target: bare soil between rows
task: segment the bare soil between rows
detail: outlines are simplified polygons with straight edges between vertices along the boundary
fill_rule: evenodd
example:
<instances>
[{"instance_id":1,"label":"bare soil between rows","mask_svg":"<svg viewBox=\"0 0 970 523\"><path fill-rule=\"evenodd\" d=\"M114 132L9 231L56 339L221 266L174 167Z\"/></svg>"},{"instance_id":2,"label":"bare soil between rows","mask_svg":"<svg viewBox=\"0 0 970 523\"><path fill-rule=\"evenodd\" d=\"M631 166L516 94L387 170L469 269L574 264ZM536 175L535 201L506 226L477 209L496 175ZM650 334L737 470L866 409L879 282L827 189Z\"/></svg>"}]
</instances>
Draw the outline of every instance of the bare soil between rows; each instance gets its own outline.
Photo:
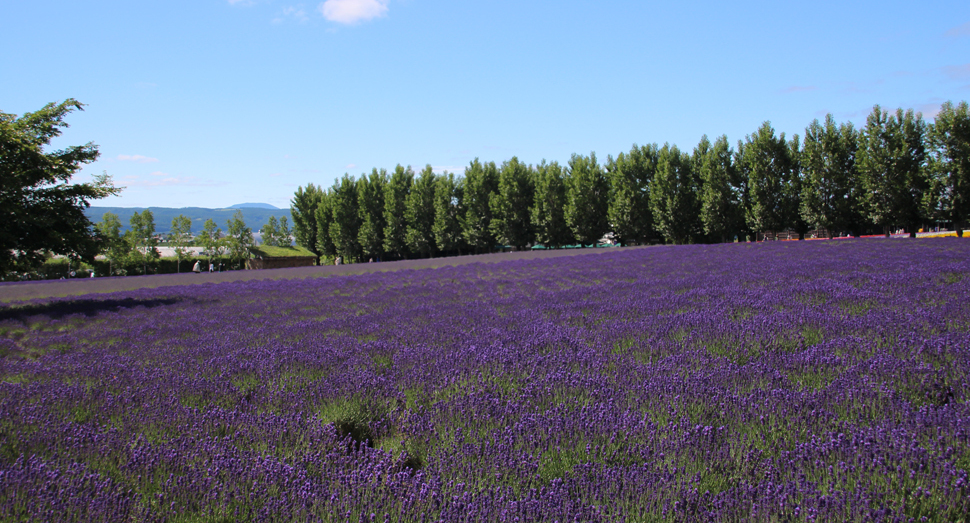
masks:
<instances>
[{"instance_id":1,"label":"bare soil between rows","mask_svg":"<svg viewBox=\"0 0 970 523\"><path fill-rule=\"evenodd\" d=\"M376 272L429 269L478 263L497 263L519 260L529 260L581 255L591 255L644 247L616 247L612 248L595 248L523 251L383 262L273 269L232 271L217 273L192 273L92 278L81 278L69 280L48 280L0 283L0 302L13 302L29 300L137 290L141 289L213 283L222 283L274 279L297 279L365 274Z\"/></svg>"}]
</instances>

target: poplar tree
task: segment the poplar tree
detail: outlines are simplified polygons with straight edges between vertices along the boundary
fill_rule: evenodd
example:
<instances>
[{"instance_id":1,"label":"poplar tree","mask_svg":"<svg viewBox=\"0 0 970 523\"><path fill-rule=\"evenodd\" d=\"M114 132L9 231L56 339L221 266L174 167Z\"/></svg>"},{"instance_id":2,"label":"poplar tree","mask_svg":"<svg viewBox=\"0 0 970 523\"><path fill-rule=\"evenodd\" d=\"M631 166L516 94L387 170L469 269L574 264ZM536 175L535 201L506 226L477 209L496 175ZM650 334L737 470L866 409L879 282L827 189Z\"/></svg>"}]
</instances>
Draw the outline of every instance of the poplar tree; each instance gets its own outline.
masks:
<instances>
[{"instance_id":1,"label":"poplar tree","mask_svg":"<svg viewBox=\"0 0 970 523\"><path fill-rule=\"evenodd\" d=\"M406 240L408 248L413 252L425 254L429 258L434 255L436 248L436 243L434 231L435 213L435 199L436 177L431 166L427 165L415 179L406 201L405 214L407 224L406 231Z\"/></svg>"},{"instance_id":2,"label":"poplar tree","mask_svg":"<svg viewBox=\"0 0 970 523\"><path fill-rule=\"evenodd\" d=\"M656 169L657 151L656 145L640 147L634 144L628 154L620 153L616 160L608 156L606 170L609 186L608 221L617 241L622 245L632 242L640 242L652 235L652 216L649 203L649 187Z\"/></svg>"},{"instance_id":3,"label":"poplar tree","mask_svg":"<svg viewBox=\"0 0 970 523\"><path fill-rule=\"evenodd\" d=\"M331 191L327 190L320 193L318 204L315 211L315 219L317 228L316 237L316 246L320 256L327 258L333 258L337 256L337 251L336 246L331 235L331 226L334 220L333 215L333 200Z\"/></svg>"},{"instance_id":4,"label":"poplar tree","mask_svg":"<svg viewBox=\"0 0 970 523\"><path fill-rule=\"evenodd\" d=\"M358 239L363 257L370 259L376 258L381 259L384 253L384 230L386 226L384 211L384 194L388 179L387 170L374 168L369 177L362 176L358 181L358 192L359 200L358 204L360 223Z\"/></svg>"},{"instance_id":5,"label":"poplar tree","mask_svg":"<svg viewBox=\"0 0 970 523\"><path fill-rule=\"evenodd\" d=\"M438 249L445 252L460 251L463 243L462 232L460 220L462 213L463 187L462 178L456 178L454 174L446 172L442 175L437 177L434 198L435 217L433 227L434 236Z\"/></svg>"},{"instance_id":6,"label":"poplar tree","mask_svg":"<svg viewBox=\"0 0 970 523\"><path fill-rule=\"evenodd\" d=\"M346 174L335 183L330 193L332 220L329 226L330 236L335 248L336 252L345 262L350 263L357 260L360 252L360 246L358 240L358 236L360 228L360 221L358 204L357 184L353 176Z\"/></svg>"},{"instance_id":7,"label":"poplar tree","mask_svg":"<svg viewBox=\"0 0 970 523\"><path fill-rule=\"evenodd\" d=\"M690 154L681 151L675 146L665 144L659 151L656 172L651 185L650 202L656 229L668 242L676 244L689 243L699 236L700 230L699 214L700 206L696 192L696 187Z\"/></svg>"},{"instance_id":8,"label":"poplar tree","mask_svg":"<svg viewBox=\"0 0 970 523\"><path fill-rule=\"evenodd\" d=\"M299 186L291 202L290 210L293 221L293 232L297 245L301 246L320 256L323 251L317 246L318 228L316 217L316 211L323 196L323 189L311 183L304 188Z\"/></svg>"},{"instance_id":9,"label":"poplar tree","mask_svg":"<svg viewBox=\"0 0 970 523\"><path fill-rule=\"evenodd\" d=\"M967 101L962 101L956 107L948 100L942 106L929 132L929 142L931 146L931 156L934 168L941 178L945 217L952 221L958 236L962 237L964 229L970 216L970 118Z\"/></svg>"},{"instance_id":10,"label":"poplar tree","mask_svg":"<svg viewBox=\"0 0 970 523\"><path fill-rule=\"evenodd\" d=\"M384 251L392 254L399 258L405 258L408 253L406 211L408 198L414 179L414 173L410 166L405 168L398 164L385 187L384 200L384 217L385 221L384 238Z\"/></svg>"},{"instance_id":11,"label":"poplar tree","mask_svg":"<svg viewBox=\"0 0 970 523\"><path fill-rule=\"evenodd\" d=\"M517 250L521 250L534 241L534 233L532 229L530 208L534 199L534 182L531 168L519 161L514 155L510 160L503 163L499 172L498 192L492 196L490 203L492 214L491 228L497 240L501 243L514 246Z\"/></svg>"},{"instance_id":12,"label":"poplar tree","mask_svg":"<svg viewBox=\"0 0 970 523\"><path fill-rule=\"evenodd\" d=\"M575 154L569 159L566 178L567 200L565 215L567 223L576 239L583 245L595 245L609 230L608 213L609 199L609 184L602 168L597 161L594 152L589 157Z\"/></svg>"},{"instance_id":13,"label":"poplar tree","mask_svg":"<svg viewBox=\"0 0 970 523\"><path fill-rule=\"evenodd\" d=\"M531 214L531 220L536 236L536 241L543 244L547 247L558 248L573 243L575 239L566 221L565 210L567 203L566 182L563 168L556 161L548 164L544 160L536 169L535 190Z\"/></svg>"},{"instance_id":14,"label":"poplar tree","mask_svg":"<svg viewBox=\"0 0 970 523\"><path fill-rule=\"evenodd\" d=\"M926 200L932 197L930 181L926 167L926 152L924 143L926 128L921 115L898 108L894 116L876 104L868 117L866 125L860 133L857 155L857 168L864 190L865 206L869 220L883 228L884 234L889 235L891 227L903 225L913 238L919 223L927 216Z\"/></svg>"},{"instance_id":15,"label":"poplar tree","mask_svg":"<svg viewBox=\"0 0 970 523\"><path fill-rule=\"evenodd\" d=\"M787 228L796 226L796 218L798 209L796 193L797 182L792 181L797 175L791 154L791 146L785 139L784 133L777 137L770 123L766 121L753 135L747 136L743 151L743 167L747 175L748 206L745 210L745 218L749 227L755 231L774 234Z\"/></svg>"},{"instance_id":16,"label":"poplar tree","mask_svg":"<svg viewBox=\"0 0 970 523\"><path fill-rule=\"evenodd\" d=\"M701 160L699 168L700 196L700 217L704 232L710 238L725 242L729 241L732 235L739 233L740 209L738 178L733 160L734 154L729 145L726 136L722 135L711 146Z\"/></svg>"},{"instance_id":17,"label":"poplar tree","mask_svg":"<svg viewBox=\"0 0 970 523\"><path fill-rule=\"evenodd\" d=\"M463 212L461 216L461 226L463 238L467 244L477 252L491 252L497 240L491 230L492 212L490 204L492 197L498 190L498 170L494 161L483 164L476 158L465 168L463 202Z\"/></svg>"},{"instance_id":18,"label":"poplar tree","mask_svg":"<svg viewBox=\"0 0 970 523\"><path fill-rule=\"evenodd\" d=\"M816 118L806 129L804 147L801 157L801 162L804 176L801 197L800 214L810 227L817 229L826 229L830 239L834 232L847 230L852 227L858 206L857 202L858 194L855 188L855 162L857 142L857 134L851 123L837 125L832 115L828 113L823 127Z\"/></svg>"}]
</instances>

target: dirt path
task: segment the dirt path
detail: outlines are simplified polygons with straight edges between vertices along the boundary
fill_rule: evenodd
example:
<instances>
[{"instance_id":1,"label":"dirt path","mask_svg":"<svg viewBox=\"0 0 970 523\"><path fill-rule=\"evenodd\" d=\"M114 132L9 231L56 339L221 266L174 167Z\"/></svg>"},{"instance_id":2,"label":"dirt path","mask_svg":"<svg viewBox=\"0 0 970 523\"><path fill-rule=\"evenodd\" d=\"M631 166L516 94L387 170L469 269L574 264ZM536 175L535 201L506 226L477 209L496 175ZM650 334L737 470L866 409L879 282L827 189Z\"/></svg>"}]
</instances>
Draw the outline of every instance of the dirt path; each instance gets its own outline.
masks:
<instances>
[{"instance_id":1,"label":"dirt path","mask_svg":"<svg viewBox=\"0 0 970 523\"><path fill-rule=\"evenodd\" d=\"M71 280L50 280L0 283L0 302L11 302L54 297L75 296L94 293L105 293L172 286L271 279L293 279L361 274L373 272L431 268L479 263L494 263L515 260L552 258L563 256L588 255L616 252L617 248L541 250L399 261L331 266L321 266L198 274L191 273L137 276L93 278L83 278Z\"/></svg>"}]
</instances>

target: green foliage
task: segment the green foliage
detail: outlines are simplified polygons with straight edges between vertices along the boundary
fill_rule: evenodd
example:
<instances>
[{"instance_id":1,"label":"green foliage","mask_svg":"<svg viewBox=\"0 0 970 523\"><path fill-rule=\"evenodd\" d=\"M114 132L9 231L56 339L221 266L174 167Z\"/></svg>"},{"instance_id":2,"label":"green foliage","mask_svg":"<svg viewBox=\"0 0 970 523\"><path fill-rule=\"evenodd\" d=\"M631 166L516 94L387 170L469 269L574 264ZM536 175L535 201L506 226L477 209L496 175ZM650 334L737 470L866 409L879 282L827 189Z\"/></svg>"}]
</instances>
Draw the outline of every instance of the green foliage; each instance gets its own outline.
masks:
<instances>
[{"instance_id":1,"label":"green foliage","mask_svg":"<svg viewBox=\"0 0 970 523\"><path fill-rule=\"evenodd\" d=\"M171 231L169 238L170 243L174 248L176 254L177 264L177 272L180 272L180 261L188 252L187 248L191 237L191 221L185 215L180 215L173 219Z\"/></svg>"},{"instance_id":2,"label":"green foliage","mask_svg":"<svg viewBox=\"0 0 970 523\"><path fill-rule=\"evenodd\" d=\"M96 175L90 183L70 184L71 179L84 165L95 161L100 156L96 145L89 143L48 152L43 151L68 125L63 119L75 109L82 110L84 106L72 98L59 104L49 103L39 111L19 116L0 112L0 207L4 213L4 219L0 221L0 274L14 268L29 269L43 262L46 251L92 262L103 245L84 212L92 200L118 194L122 188L115 188L108 174Z\"/></svg>"},{"instance_id":3,"label":"green foliage","mask_svg":"<svg viewBox=\"0 0 970 523\"><path fill-rule=\"evenodd\" d=\"M492 214L491 230L498 242L522 249L534 241L535 236L532 227L530 209L534 199L534 185L532 169L513 156L510 160L503 163L499 172L498 191L490 198L490 206Z\"/></svg>"},{"instance_id":4,"label":"green foliage","mask_svg":"<svg viewBox=\"0 0 970 523\"><path fill-rule=\"evenodd\" d=\"M117 215L110 213L105 213L102 218L102 221L95 226L103 242L102 252L108 261L108 271L104 274L111 275L116 274L115 268L121 269L129 256L130 250L130 246L120 234L121 227L121 223Z\"/></svg>"},{"instance_id":5,"label":"green foliage","mask_svg":"<svg viewBox=\"0 0 970 523\"><path fill-rule=\"evenodd\" d=\"M804 148L800 157L804 175L801 195L800 214L810 227L827 229L830 233L849 229L853 225L858 208L859 191L855 179L855 161L857 145L857 134L850 122L837 126L832 115L828 113L823 127L816 118L806 130Z\"/></svg>"},{"instance_id":6,"label":"green foliage","mask_svg":"<svg viewBox=\"0 0 970 523\"><path fill-rule=\"evenodd\" d=\"M490 204L492 198L498 191L498 170L494 161L483 164L476 157L465 170L465 176L463 200L464 212L461 218L462 235L467 243L478 252L490 252L496 243L495 237L491 230L492 212Z\"/></svg>"},{"instance_id":7,"label":"green foliage","mask_svg":"<svg viewBox=\"0 0 970 523\"><path fill-rule=\"evenodd\" d=\"M406 209L408 198L414 179L414 173L409 165L406 169L398 164L385 187L384 204L384 217L385 221L384 238L384 251L400 258L406 257L408 253Z\"/></svg>"},{"instance_id":8,"label":"green foliage","mask_svg":"<svg viewBox=\"0 0 970 523\"><path fill-rule=\"evenodd\" d=\"M223 244L222 237L222 232L213 219L207 219L203 226L203 230L199 235L197 240L203 247L203 253L210 262L213 257L220 256Z\"/></svg>"},{"instance_id":9,"label":"green foliage","mask_svg":"<svg viewBox=\"0 0 970 523\"><path fill-rule=\"evenodd\" d=\"M786 140L784 133L777 137L770 123L766 121L753 135L747 136L739 167L747 178L748 201L745 210L745 218L749 227L757 232L777 232L790 228L795 228L799 219L798 192L799 186L797 160L792 154L794 146L797 151L797 136L790 145Z\"/></svg>"},{"instance_id":10,"label":"green foliage","mask_svg":"<svg viewBox=\"0 0 970 523\"><path fill-rule=\"evenodd\" d=\"M427 165L414 181L406 200L405 212L406 226L406 233L405 237L408 248L413 252L423 254L429 257L433 256L436 249L436 245L434 229L435 217L435 199L436 177L431 166Z\"/></svg>"},{"instance_id":11,"label":"green foliage","mask_svg":"<svg viewBox=\"0 0 970 523\"><path fill-rule=\"evenodd\" d=\"M609 185L608 221L617 241L622 245L632 242L641 242L653 236L653 222L649 199L650 184L656 170L658 150L656 144L639 147L634 144L628 154L620 153L616 160L608 157L606 168Z\"/></svg>"},{"instance_id":12,"label":"green foliage","mask_svg":"<svg viewBox=\"0 0 970 523\"><path fill-rule=\"evenodd\" d=\"M241 267L244 260L249 257L249 249L255 244L251 229L244 222L242 213L237 211L232 218L227 223L227 233L225 242L231 266L236 267Z\"/></svg>"},{"instance_id":13,"label":"green foliage","mask_svg":"<svg viewBox=\"0 0 970 523\"><path fill-rule=\"evenodd\" d=\"M930 154L935 172L939 174L942 185L943 202L945 217L953 221L961 237L963 228L970 217L970 114L966 100L955 106L949 101L943 104L928 134L931 147Z\"/></svg>"},{"instance_id":14,"label":"green foliage","mask_svg":"<svg viewBox=\"0 0 970 523\"><path fill-rule=\"evenodd\" d=\"M142 274L148 274L150 265L152 268L161 255L157 248L158 240L155 235L155 227L153 215L150 210L146 209L142 212L133 214L131 218L129 230L125 234L124 238L128 246L129 260L132 264L141 265Z\"/></svg>"},{"instance_id":15,"label":"green foliage","mask_svg":"<svg viewBox=\"0 0 970 523\"><path fill-rule=\"evenodd\" d=\"M358 181L358 206L360 225L358 239L363 258L382 258L384 254L384 231L386 224L384 213L384 194L388 179L387 171L382 168L379 172L375 167L369 177L362 176Z\"/></svg>"},{"instance_id":16,"label":"green foliage","mask_svg":"<svg viewBox=\"0 0 970 523\"><path fill-rule=\"evenodd\" d=\"M331 191L331 206L332 220L329 225L329 233L336 251L336 255L341 257L348 262L357 261L360 254L360 246L358 240L360 221L358 206L357 184L354 177L345 174L340 180L335 183Z\"/></svg>"},{"instance_id":17,"label":"green foliage","mask_svg":"<svg viewBox=\"0 0 970 523\"><path fill-rule=\"evenodd\" d=\"M740 223L740 188L737 182L738 177L733 161L734 154L729 145L726 136L721 135L702 157L695 159L695 164L699 165L700 197L700 217L704 232L709 238L725 242L733 235L739 233Z\"/></svg>"},{"instance_id":18,"label":"green foliage","mask_svg":"<svg viewBox=\"0 0 970 523\"><path fill-rule=\"evenodd\" d=\"M435 217L433 226L433 230L436 243L439 249L446 252L453 251L460 251L464 244L462 234L460 219L463 212L462 204L463 190L463 182L461 178L456 178L454 174L446 172L442 175L437 177L434 198Z\"/></svg>"},{"instance_id":19,"label":"green foliage","mask_svg":"<svg viewBox=\"0 0 970 523\"><path fill-rule=\"evenodd\" d=\"M317 256L312 251L300 246L271 246L263 245L250 247L250 252L256 255L267 258L276 257L302 257Z\"/></svg>"},{"instance_id":20,"label":"green foliage","mask_svg":"<svg viewBox=\"0 0 970 523\"><path fill-rule=\"evenodd\" d=\"M297 244L314 252L319 256L322 252L317 244L318 238L318 226L316 222L316 211L323 197L323 189L310 183L304 188L299 186L292 200L290 210L293 221L293 233Z\"/></svg>"},{"instance_id":21,"label":"green foliage","mask_svg":"<svg viewBox=\"0 0 970 523\"><path fill-rule=\"evenodd\" d=\"M677 147L666 144L659 151L656 170L650 194L650 203L657 231L669 242L676 244L690 243L699 237L701 225L699 219L700 204L696 192L698 188L690 154L680 151Z\"/></svg>"},{"instance_id":22,"label":"green foliage","mask_svg":"<svg viewBox=\"0 0 970 523\"><path fill-rule=\"evenodd\" d=\"M568 164L566 180L567 194L567 205L565 211L565 218L575 238L583 245L594 245L609 231L608 214L609 183L603 170L597 160L594 152L589 157L573 154Z\"/></svg>"},{"instance_id":23,"label":"green foliage","mask_svg":"<svg viewBox=\"0 0 970 523\"><path fill-rule=\"evenodd\" d=\"M928 212L923 203L927 197L932 197L931 186L926 167L926 153L924 143L926 126L920 115L915 115L911 109L905 113L899 108L893 116L876 105L867 119L867 124L860 134L857 156L858 174L862 185L867 216L874 223L883 227L887 235L892 226L905 226L910 233L915 235L915 229Z\"/></svg>"},{"instance_id":24,"label":"green foliage","mask_svg":"<svg viewBox=\"0 0 970 523\"><path fill-rule=\"evenodd\" d=\"M558 248L575 242L572 232L566 221L565 210L567 203L566 182L564 170L556 161L546 165L545 160L536 168L535 195L531 215L532 223L536 236L536 241L548 247Z\"/></svg>"},{"instance_id":25,"label":"green foliage","mask_svg":"<svg viewBox=\"0 0 970 523\"><path fill-rule=\"evenodd\" d=\"M336 246L332 239L330 230L333 222L333 198L332 191L328 191L320 193L315 211L314 211L316 227L317 227L315 244L316 248L315 252L321 256L331 258L336 256Z\"/></svg>"}]
</instances>

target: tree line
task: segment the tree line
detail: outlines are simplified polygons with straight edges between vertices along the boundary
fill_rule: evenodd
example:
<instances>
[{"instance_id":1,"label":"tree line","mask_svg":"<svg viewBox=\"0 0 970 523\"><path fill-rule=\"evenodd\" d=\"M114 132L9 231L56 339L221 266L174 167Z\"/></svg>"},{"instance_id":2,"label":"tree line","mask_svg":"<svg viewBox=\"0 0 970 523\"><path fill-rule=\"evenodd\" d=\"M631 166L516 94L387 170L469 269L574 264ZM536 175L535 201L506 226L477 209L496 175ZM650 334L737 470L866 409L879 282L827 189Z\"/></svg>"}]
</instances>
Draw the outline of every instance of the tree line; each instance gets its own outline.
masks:
<instances>
[{"instance_id":1,"label":"tree line","mask_svg":"<svg viewBox=\"0 0 970 523\"><path fill-rule=\"evenodd\" d=\"M556 162L527 165L514 157L500 165L474 159L460 177L452 173L435 174L430 164L418 173L399 165L391 172L376 169L358 178L346 174L328 188L311 184L298 188L291 202L295 242L323 257L359 261L489 252L504 244L519 249L538 244L552 249L575 244L592 245L608 234L619 244L658 242L677 244L771 238L784 231L803 238L810 230L822 235L884 233L901 228L915 236L916 229L932 223L951 222L960 236L970 213L970 118L966 101L956 105L947 101L931 124L912 110L886 111L876 105L862 129L835 120L831 114L808 125L803 138L778 133L767 121L733 147L723 135L712 141L705 135L692 151L682 151L674 144L635 146L601 164L594 155L573 155L565 166Z\"/></svg>"},{"instance_id":2,"label":"tree line","mask_svg":"<svg viewBox=\"0 0 970 523\"><path fill-rule=\"evenodd\" d=\"M114 275L123 275L131 273L147 273L161 258L159 250L162 238L156 235L154 217L150 210L146 209L131 216L129 229L121 234L122 225L117 215L110 212L104 214L101 221L95 224L95 230L102 241L100 253L109 261L109 274ZM255 239L251 229L246 225L241 211L236 211L226 224L226 234L211 217L204 222L202 231L194 236L191 229L192 223L189 218L181 214L173 218L166 244L174 250L178 265L183 258L190 258L189 246L202 246L202 256L211 263L215 260L226 260L231 268L240 268L249 257L249 249L255 245ZM287 217L278 220L272 215L261 230L262 244L269 246L288 246L292 243Z\"/></svg>"}]
</instances>

